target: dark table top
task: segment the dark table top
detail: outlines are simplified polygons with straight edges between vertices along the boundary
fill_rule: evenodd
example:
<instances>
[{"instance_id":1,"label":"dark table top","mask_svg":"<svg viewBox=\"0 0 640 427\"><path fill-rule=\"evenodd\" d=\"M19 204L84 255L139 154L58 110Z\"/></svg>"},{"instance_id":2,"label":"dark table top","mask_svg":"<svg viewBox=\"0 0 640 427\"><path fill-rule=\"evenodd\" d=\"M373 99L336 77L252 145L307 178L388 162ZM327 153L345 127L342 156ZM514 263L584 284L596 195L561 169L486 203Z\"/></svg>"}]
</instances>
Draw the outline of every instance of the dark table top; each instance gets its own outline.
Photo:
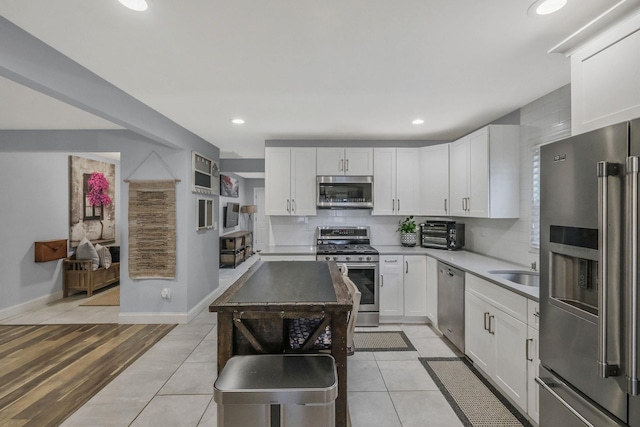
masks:
<instances>
[{"instance_id":1,"label":"dark table top","mask_svg":"<svg viewBox=\"0 0 640 427\"><path fill-rule=\"evenodd\" d=\"M351 309L351 299L335 262L331 261L281 261L265 262L261 261L255 265L210 305L210 311L223 311L244 309L248 310L260 308L268 310L279 310L292 309L303 306L307 309Z\"/></svg>"}]
</instances>

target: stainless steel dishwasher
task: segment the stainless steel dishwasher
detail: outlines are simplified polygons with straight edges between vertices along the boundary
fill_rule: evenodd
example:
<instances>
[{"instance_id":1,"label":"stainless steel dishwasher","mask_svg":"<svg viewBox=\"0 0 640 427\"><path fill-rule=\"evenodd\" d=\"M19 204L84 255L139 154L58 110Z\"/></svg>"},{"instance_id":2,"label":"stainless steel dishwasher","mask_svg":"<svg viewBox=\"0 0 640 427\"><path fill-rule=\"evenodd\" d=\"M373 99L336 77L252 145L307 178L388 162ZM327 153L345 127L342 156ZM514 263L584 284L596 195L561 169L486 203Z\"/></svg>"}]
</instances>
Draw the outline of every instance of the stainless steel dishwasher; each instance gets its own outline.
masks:
<instances>
[{"instance_id":1,"label":"stainless steel dishwasher","mask_svg":"<svg viewBox=\"0 0 640 427\"><path fill-rule=\"evenodd\" d=\"M464 353L465 349L464 306L465 282L464 272L460 270L442 262L438 262L438 326L446 338L448 338L458 349Z\"/></svg>"}]
</instances>

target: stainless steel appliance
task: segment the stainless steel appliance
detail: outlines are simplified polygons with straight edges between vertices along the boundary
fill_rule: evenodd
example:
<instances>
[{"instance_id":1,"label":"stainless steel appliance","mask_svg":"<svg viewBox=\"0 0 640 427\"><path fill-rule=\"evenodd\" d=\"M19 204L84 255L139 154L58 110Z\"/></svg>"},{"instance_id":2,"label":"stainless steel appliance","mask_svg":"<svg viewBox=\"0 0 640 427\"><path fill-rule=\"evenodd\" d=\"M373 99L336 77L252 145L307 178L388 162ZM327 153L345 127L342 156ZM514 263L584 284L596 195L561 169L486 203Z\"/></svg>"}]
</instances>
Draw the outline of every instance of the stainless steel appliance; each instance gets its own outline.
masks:
<instances>
[{"instance_id":1,"label":"stainless steel appliance","mask_svg":"<svg viewBox=\"0 0 640 427\"><path fill-rule=\"evenodd\" d=\"M323 226L316 229L316 259L320 261L327 260L335 260L339 266L346 263L348 270L348 276L362 293L356 326L377 326L379 322L379 285L378 280L379 258L378 251L370 246L370 227L329 227Z\"/></svg>"},{"instance_id":2,"label":"stainless steel appliance","mask_svg":"<svg viewBox=\"0 0 640 427\"><path fill-rule=\"evenodd\" d=\"M541 226L540 351L541 369L537 381L540 385L540 426L615 426L619 425L640 426L640 403L638 382L639 350L638 327L638 178L640 147L640 120L634 120L580 135L541 147Z\"/></svg>"},{"instance_id":3,"label":"stainless steel appliance","mask_svg":"<svg viewBox=\"0 0 640 427\"><path fill-rule=\"evenodd\" d=\"M420 224L421 232L421 246L424 247L454 250L461 249L465 243L465 228L464 224L453 221L437 221L433 220Z\"/></svg>"},{"instance_id":4,"label":"stainless steel appliance","mask_svg":"<svg viewBox=\"0 0 640 427\"><path fill-rule=\"evenodd\" d=\"M369 176L317 176L317 207L327 209L356 208L369 209L373 208L373 177Z\"/></svg>"},{"instance_id":5,"label":"stainless steel appliance","mask_svg":"<svg viewBox=\"0 0 640 427\"><path fill-rule=\"evenodd\" d=\"M464 271L460 270L442 262L438 262L438 327L442 332L445 337L464 353L465 349L464 307L465 281Z\"/></svg>"}]
</instances>

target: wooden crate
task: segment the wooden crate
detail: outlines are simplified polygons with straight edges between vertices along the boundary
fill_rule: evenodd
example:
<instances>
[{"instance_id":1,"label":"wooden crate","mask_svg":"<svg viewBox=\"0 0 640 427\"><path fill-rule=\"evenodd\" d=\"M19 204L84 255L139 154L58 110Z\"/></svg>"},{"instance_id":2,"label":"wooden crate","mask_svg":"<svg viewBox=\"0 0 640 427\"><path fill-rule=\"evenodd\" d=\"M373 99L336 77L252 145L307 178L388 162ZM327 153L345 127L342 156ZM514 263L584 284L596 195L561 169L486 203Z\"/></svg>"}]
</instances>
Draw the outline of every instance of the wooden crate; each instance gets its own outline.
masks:
<instances>
[{"instance_id":1,"label":"wooden crate","mask_svg":"<svg viewBox=\"0 0 640 427\"><path fill-rule=\"evenodd\" d=\"M243 251L236 254L232 253L224 253L220 255L220 262L223 264L230 264L235 266L236 265L240 263L244 260L244 253Z\"/></svg>"},{"instance_id":2,"label":"wooden crate","mask_svg":"<svg viewBox=\"0 0 640 427\"><path fill-rule=\"evenodd\" d=\"M225 238L223 235L222 237L225 241L225 246L227 250L235 250L240 248L243 244L243 237L241 236L237 237Z\"/></svg>"}]
</instances>

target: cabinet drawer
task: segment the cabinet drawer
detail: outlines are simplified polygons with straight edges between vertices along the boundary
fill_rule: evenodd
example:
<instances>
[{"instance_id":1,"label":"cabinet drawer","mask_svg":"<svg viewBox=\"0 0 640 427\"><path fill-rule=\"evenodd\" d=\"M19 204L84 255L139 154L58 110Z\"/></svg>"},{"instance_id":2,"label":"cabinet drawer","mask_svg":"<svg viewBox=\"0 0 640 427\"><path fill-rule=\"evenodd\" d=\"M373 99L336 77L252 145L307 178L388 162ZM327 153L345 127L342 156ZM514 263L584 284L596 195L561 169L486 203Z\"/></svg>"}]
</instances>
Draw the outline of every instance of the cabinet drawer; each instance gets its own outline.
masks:
<instances>
[{"instance_id":1,"label":"cabinet drawer","mask_svg":"<svg viewBox=\"0 0 640 427\"><path fill-rule=\"evenodd\" d=\"M531 300L527 300L527 324L537 330L539 329L539 303L535 301Z\"/></svg>"},{"instance_id":2,"label":"cabinet drawer","mask_svg":"<svg viewBox=\"0 0 640 427\"><path fill-rule=\"evenodd\" d=\"M499 309L524 323L527 322L527 298L480 278L474 275L467 273L465 279L465 286L466 290L474 294L493 305Z\"/></svg>"}]
</instances>

